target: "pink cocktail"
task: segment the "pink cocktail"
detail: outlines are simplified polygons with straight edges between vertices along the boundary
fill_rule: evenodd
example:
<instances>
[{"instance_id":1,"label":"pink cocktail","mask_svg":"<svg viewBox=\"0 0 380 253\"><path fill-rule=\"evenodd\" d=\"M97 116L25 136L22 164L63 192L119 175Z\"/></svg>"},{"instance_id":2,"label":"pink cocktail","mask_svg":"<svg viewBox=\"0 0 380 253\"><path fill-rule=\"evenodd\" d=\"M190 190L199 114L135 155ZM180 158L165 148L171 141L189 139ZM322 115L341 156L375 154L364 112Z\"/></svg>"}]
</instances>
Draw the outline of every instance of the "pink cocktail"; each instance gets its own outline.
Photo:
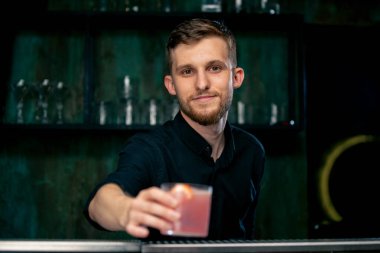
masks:
<instances>
[{"instance_id":1,"label":"pink cocktail","mask_svg":"<svg viewBox=\"0 0 380 253\"><path fill-rule=\"evenodd\" d=\"M179 220L173 224L173 230L163 231L160 232L166 235L170 235L194 237L207 237L209 225L211 204L212 188L211 186L203 185L180 183L167 183L160 186L163 189L170 192L179 199L180 203L177 210L182 214Z\"/></svg>"}]
</instances>

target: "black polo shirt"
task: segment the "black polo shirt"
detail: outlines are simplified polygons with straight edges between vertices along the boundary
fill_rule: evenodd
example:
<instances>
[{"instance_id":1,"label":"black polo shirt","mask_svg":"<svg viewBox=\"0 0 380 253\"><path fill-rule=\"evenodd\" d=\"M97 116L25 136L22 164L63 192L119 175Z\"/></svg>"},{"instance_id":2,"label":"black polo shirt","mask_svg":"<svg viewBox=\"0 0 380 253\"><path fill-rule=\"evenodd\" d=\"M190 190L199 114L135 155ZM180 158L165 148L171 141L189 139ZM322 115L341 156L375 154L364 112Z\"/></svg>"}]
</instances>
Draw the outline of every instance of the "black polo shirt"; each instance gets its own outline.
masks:
<instances>
[{"instance_id":1,"label":"black polo shirt","mask_svg":"<svg viewBox=\"0 0 380 253\"><path fill-rule=\"evenodd\" d=\"M168 122L152 131L134 135L129 139L119 155L118 168L96 187L89 197L88 204L100 186L111 182L119 185L123 190L131 195L136 196L140 190L153 186L159 187L162 182L183 182L213 185L212 205L209 231L209 235L206 239L214 240L229 239L251 239L253 235L254 223L254 215L260 189L260 182L263 174L265 159L264 148L257 138L251 134L227 123L224 131L225 137L225 147L219 159L215 163L211 156L212 150L210 145L192 128L187 123L179 112L174 120ZM149 240L156 240L175 239L177 238L162 236L158 231L151 229ZM87 207L85 213L88 219Z\"/></svg>"}]
</instances>

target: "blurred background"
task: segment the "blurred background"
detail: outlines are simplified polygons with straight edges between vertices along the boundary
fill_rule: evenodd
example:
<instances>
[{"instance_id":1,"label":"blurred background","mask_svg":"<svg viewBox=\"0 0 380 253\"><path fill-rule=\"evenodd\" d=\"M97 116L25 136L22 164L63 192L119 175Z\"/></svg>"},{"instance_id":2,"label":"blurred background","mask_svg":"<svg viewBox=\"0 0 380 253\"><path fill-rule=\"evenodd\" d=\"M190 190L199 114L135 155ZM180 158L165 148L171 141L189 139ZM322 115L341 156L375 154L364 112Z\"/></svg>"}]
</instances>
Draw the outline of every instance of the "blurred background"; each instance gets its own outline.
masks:
<instances>
[{"instance_id":1,"label":"blurred background","mask_svg":"<svg viewBox=\"0 0 380 253\"><path fill-rule=\"evenodd\" d=\"M380 223L378 201L379 162L380 114L380 80L377 62L380 58L380 1L329 0L316 0L310 1L262 0L181 1L177 0L37 0L33 1L3 1L2 10L5 20L1 25L3 37L0 43L0 127L1 131L0 154L0 238L33 239L129 239L128 234L99 231L90 226L84 218L82 211L88 194L98 181L116 168L119 151L127 139L135 133L147 130L172 118L178 107L176 101L164 92L162 77L166 73L165 44L169 31L182 20L193 17L205 17L223 21L235 33L238 43L238 63L247 71L243 87L236 91L234 103L229 114L229 120L256 135L263 143L267 152L267 164L257 216L257 239L359 238L380 236Z\"/></svg>"}]
</instances>

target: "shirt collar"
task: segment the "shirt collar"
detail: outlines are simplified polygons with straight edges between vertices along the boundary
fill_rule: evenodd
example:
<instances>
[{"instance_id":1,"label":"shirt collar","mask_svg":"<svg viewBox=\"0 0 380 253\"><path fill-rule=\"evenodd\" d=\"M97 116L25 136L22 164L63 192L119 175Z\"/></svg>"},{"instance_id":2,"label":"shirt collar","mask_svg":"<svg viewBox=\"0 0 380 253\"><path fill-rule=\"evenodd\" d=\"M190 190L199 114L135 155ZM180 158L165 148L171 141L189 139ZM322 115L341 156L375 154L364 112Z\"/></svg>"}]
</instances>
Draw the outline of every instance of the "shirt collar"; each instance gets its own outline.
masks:
<instances>
[{"instance_id":1,"label":"shirt collar","mask_svg":"<svg viewBox=\"0 0 380 253\"><path fill-rule=\"evenodd\" d=\"M208 158L211 157L212 149L206 140L189 125L183 117L180 112L174 117L174 128L178 135L187 146L194 152L200 155L205 156ZM232 133L231 126L227 121L224 132L225 136L225 146L223 152L219 159L224 164L229 164L232 160L235 149L235 146Z\"/></svg>"}]
</instances>

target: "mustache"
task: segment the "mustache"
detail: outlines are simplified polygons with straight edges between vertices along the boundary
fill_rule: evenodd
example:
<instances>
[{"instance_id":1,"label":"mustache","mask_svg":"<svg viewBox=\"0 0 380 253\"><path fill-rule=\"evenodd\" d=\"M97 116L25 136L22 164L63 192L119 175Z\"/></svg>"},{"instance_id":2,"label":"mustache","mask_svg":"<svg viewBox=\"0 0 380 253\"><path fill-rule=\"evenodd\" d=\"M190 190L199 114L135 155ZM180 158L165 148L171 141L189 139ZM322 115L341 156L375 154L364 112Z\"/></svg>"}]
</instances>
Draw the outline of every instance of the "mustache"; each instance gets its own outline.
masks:
<instances>
[{"instance_id":1,"label":"mustache","mask_svg":"<svg viewBox=\"0 0 380 253\"><path fill-rule=\"evenodd\" d=\"M191 99L196 99L200 97L210 97L219 96L219 93L217 92L197 92L197 93L192 95L190 98Z\"/></svg>"}]
</instances>

